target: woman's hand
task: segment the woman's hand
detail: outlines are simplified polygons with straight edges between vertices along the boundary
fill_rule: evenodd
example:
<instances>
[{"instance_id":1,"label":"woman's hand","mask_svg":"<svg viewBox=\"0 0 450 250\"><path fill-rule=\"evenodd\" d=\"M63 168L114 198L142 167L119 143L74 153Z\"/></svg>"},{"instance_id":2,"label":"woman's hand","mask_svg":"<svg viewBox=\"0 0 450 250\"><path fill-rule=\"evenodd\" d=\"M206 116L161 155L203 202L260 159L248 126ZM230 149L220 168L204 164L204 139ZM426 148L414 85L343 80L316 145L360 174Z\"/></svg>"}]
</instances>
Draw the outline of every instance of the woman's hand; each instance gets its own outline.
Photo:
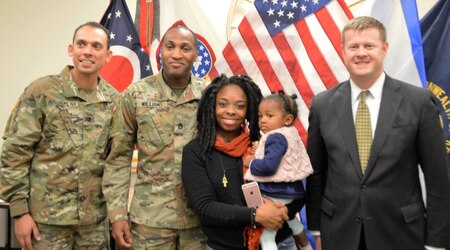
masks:
<instances>
[{"instance_id":1,"label":"woman's hand","mask_svg":"<svg viewBox=\"0 0 450 250\"><path fill-rule=\"evenodd\" d=\"M275 202L265 199L264 200L264 204L258 208L257 208L256 212L255 221L263 226L263 227L272 229L277 230L281 228L284 222L284 221L288 221L287 207L283 203Z\"/></svg>"}]
</instances>

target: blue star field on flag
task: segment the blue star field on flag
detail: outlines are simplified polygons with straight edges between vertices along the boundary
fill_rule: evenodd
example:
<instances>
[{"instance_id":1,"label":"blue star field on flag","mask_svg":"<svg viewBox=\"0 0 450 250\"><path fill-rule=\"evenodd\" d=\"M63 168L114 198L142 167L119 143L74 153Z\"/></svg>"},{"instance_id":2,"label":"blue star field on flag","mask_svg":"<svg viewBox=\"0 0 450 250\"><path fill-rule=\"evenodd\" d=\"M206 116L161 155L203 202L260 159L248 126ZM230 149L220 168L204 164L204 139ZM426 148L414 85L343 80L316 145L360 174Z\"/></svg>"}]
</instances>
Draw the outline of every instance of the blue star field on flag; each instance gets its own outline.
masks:
<instances>
[{"instance_id":1,"label":"blue star field on flag","mask_svg":"<svg viewBox=\"0 0 450 250\"><path fill-rule=\"evenodd\" d=\"M285 28L290 25L307 16L315 12L327 4L330 0L295 0L291 1L283 0L265 0L261 1L255 1L255 5L261 17L271 36L273 36L280 32Z\"/></svg>"}]
</instances>

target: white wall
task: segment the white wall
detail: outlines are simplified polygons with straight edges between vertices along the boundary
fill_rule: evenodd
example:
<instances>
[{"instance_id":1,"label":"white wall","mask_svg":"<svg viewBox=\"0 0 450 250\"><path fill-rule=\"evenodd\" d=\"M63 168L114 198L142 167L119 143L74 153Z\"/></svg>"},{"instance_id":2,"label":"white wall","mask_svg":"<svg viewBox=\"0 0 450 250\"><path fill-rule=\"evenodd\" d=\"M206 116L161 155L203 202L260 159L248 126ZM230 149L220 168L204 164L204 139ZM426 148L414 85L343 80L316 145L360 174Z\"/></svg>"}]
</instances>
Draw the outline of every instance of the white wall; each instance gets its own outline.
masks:
<instances>
[{"instance_id":1,"label":"white wall","mask_svg":"<svg viewBox=\"0 0 450 250\"><path fill-rule=\"evenodd\" d=\"M2 135L9 115L17 99L27 85L36 78L46 75L59 73L66 63L70 65L71 61L67 54L67 46L71 41L74 29L79 25L87 21L99 21L109 4L109 0L48 0L34 1L0 0L0 56L0 135ZM419 16L423 16L437 0L417 0L419 11ZM0 247L4 246L5 218L4 212L0 210ZM136 5L136 0L126 0L132 16L134 16ZM348 4L356 0L347 0ZM0 138L0 147L4 143Z\"/></svg>"}]
</instances>

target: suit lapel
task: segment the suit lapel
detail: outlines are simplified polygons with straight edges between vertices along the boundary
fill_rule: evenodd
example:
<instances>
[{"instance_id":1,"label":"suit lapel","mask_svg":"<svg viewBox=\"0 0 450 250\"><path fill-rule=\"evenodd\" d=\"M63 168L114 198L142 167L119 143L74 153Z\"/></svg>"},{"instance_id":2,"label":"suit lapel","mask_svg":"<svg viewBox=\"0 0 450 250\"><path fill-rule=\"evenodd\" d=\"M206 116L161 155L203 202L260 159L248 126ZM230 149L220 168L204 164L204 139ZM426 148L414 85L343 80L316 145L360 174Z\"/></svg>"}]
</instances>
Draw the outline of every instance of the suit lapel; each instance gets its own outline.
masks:
<instances>
[{"instance_id":1,"label":"suit lapel","mask_svg":"<svg viewBox=\"0 0 450 250\"><path fill-rule=\"evenodd\" d=\"M363 181L368 177L373 170L379 154L387 138L395 120L400 104L402 101L403 97L397 92L400 86L396 83L393 79L386 75L386 79L384 84L377 123L374 137L371 149L371 151L365 175Z\"/></svg>"},{"instance_id":2,"label":"suit lapel","mask_svg":"<svg viewBox=\"0 0 450 250\"><path fill-rule=\"evenodd\" d=\"M340 87L334 96L332 102L339 125L343 138L345 144L347 148L353 163L354 168L357 173L357 175L360 179L362 177L362 173L359 161L355 130L352 111L351 100L351 94L349 80Z\"/></svg>"}]
</instances>

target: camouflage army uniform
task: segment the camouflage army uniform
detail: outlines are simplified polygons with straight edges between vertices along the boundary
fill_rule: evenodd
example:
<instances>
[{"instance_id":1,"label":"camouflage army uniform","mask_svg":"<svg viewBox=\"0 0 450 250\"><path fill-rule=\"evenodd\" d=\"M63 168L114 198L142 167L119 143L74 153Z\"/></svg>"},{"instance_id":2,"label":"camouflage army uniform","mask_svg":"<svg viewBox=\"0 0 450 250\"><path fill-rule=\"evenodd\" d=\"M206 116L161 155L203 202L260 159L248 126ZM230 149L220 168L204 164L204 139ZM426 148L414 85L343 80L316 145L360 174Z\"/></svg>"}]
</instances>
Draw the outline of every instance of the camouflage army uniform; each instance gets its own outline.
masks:
<instances>
[{"instance_id":1,"label":"camouflage army uniform","mask_svg":"<svg viewBox=\"0 0 450 250\"><path fill-rule=\"evenodd\" d=\"M29 213L38 224L55 225L91 225L103 221L106 216L106 205L101 190L101 182L108 143L108 134L110 129L117 91L107 83L101 79L94 90L82 90L72 81L70 72L71 66L67 66L62 71L60 75L48 76L38 79L27 87L19 100L8 121L5 131L3 148L1 156L0 183L0 197L11 203L11 215L15 216Z\"/></svg>"},{"instance_id":2,"label":"camouflage army uniform","mask_svg":"<svg viewBox=\"0 0 450 250\"><path fill-rule=\"evenodd\" d=\"M134 194L131 204L130 213L130 219L133 223L153 228L160 228L182 230L192 228L200 228L199 222L193 211L188 204L186 195L181 184L181 156L183 147L196 135L196 115L201 92L206 87L207 82L199 78L192 76L191 81L179 99L164 81L161 73L148 77L131 85L121 94L119 110L114 116L114 125L111 131L112 143L111 152L107 159L105 174L103 181L103 189L108 205L109 218L111 222L128 219L126 210L130 177L130 165L134 144L136 144L138 151L138 168Z\"/></svg>"}]
</instances>

